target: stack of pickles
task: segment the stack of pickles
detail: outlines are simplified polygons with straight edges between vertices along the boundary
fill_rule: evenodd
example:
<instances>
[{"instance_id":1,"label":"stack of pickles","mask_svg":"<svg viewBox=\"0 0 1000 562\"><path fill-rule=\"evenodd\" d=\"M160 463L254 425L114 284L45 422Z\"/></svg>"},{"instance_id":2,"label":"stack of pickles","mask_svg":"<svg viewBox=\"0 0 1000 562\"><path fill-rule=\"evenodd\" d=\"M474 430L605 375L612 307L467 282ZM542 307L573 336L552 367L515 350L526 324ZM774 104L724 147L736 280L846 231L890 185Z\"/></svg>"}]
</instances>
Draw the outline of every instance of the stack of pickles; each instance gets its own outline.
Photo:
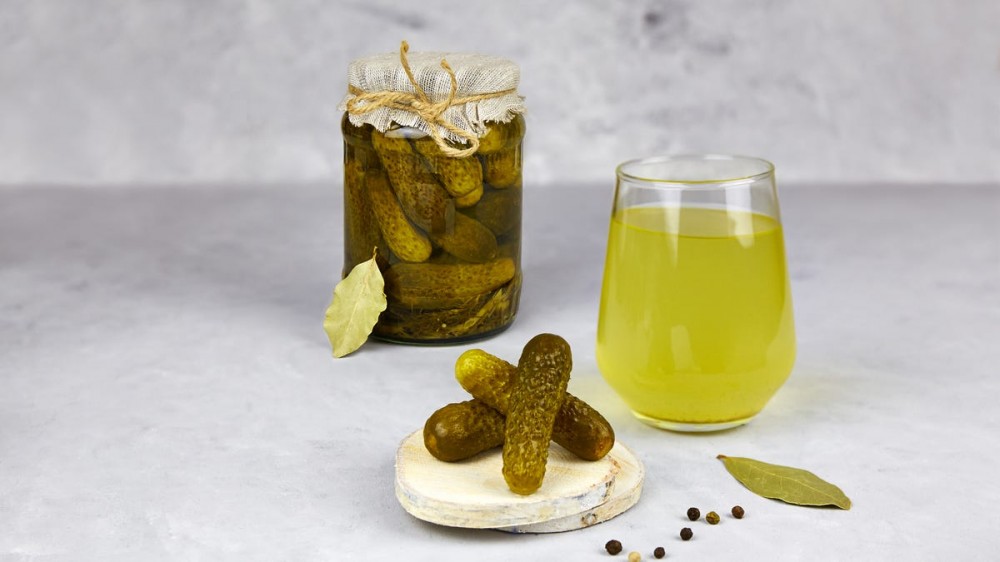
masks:
<instances>
[{"instance_id":1,"label":"stack of pickles","mask_svg":"<svg viewBox=\"0 0 1000 562\"><path fill-rule=\"evenodd\" d=\"M416 128L394 127L383 133L368 124L355 126L345 117L342 124L345 141L345 274L358 264L371 258L373 248L378 248L377 259L385 279L388 307L374 328L373 335L392 341L438 343L461 341L490 335L508 327L516 314L520 292L521 144L525 129L521 114L506 123L491 122L475 153L465 157L446 156L432 138Z\"/></svg>"}]
</instances>

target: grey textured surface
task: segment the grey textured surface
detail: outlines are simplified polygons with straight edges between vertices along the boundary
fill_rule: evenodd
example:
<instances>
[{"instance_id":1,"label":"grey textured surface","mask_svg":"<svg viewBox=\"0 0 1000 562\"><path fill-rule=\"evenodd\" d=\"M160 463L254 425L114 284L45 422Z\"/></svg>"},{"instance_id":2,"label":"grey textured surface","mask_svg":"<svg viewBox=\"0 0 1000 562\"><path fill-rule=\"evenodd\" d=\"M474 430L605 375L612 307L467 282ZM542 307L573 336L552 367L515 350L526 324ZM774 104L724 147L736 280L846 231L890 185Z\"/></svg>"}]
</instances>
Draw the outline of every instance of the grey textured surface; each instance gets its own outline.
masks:
<instances>
[{"instance_id":1,"label":"grey textured surface","mask_svg":"<svg viewBox=\"0 0 1000 562\"><path fill-rule=\"evenodd\" d=\"M800 353L792 376L763 413L745 428L709 435L677 435L641 425L603 381L594 362L595 326L611 193L607 187L558 186L526 193L523 309L510 331L476 345L514 361L528 338L543 331L562 334L575 350L570 391L598 408L647 467L643 499L627 514L596 527L551 536L518 536L435 527L408 516L393 498L393 461L396 445L439 406L466 398L451 373L462 347L419 348L370 342L349 358L333 360L320 324L341 264L338 196L324 188L291 191L222 189L13 189L0 191L0 558L3 562L365 560L598 560L611 537L645 556L662 543L670 560L969 560L987 558L1000 547L993 515L1000 488L995 473L1000 462L996 328L1000 323L1000 189L948 187L869 190L843 188L786 190L783 207ZM729 477L715 457L719 453L808 468L842 487L855 504L849 512L792 507L754 496ZM692 525L683 515L690 504L724 513L720 526ZM684 544L675 535L683 525L695 528L696 539ZM740 522L724 515L736 503L748 511Z\"/></svg>"},{"instance_id":2,"label":"grey textured surface","mask_svg":"<svg viewBox=\"0 0 1000 562\"><path fill-rule=\"evenodd\" d=\"M425 0L421 2L289 0L179 0L170 2L101 0L0 0L0 183L129 184L165 183L323 181L341 176L338 102L345 90L347 62L366 53L395 50L405 37L416 50L476 50L508 56L521 63L530 112L526 165L527 185L612 180L613 166L626 158L669 152L733 152L774 159L782 179L803 181L1000 182L1000 2L993 0L936 1L932 0L671 0L547 2Z\"/></svg>"}]
</instances>

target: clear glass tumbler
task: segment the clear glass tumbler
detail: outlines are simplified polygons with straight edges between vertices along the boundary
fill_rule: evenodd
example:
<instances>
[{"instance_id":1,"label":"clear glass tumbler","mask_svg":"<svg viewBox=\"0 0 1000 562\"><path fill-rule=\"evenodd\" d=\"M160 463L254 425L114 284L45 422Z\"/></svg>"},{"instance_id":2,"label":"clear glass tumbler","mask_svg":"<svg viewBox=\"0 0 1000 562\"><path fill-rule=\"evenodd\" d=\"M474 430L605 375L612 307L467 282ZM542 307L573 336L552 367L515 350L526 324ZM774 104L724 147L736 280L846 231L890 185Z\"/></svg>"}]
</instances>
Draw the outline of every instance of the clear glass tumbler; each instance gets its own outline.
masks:
<instances>
[{"instance_id":1,"label":"clear glass tumbler","mask_svg":"<svg viewBox=\"0 0 1000 562\"><path fill-rule=\"evenodd\" d=\"M633 160L619 165L607 251L597 334L596 360L604 377L640 420L658 427L678 431L716 431L747 423L761 410L789 376L796 356L793 314L773 165L758 158L711 155L690 155Z\"/></svg>"}]
</instances>

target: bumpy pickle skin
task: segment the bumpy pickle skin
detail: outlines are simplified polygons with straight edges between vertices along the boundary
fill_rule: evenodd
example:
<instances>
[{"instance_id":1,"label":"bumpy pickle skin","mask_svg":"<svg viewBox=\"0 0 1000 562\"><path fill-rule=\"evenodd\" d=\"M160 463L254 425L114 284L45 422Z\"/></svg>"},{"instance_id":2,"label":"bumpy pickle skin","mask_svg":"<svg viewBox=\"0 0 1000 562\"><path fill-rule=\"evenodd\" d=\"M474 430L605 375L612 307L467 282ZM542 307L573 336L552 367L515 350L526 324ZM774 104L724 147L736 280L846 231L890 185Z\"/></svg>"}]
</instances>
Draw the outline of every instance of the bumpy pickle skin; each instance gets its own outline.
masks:
<instances>
[{"instance_id":1,"label":"bumpy pickle skin","mask_svg":"<svg viewBox=\"0 0 1000 562\"><path fill-rule=\"evenodd\" d=\"M472 263L485 263L497 257L498 247L496 238L490 230L479 222L462 214L457 214L454 218L453 228L444 233L436 233L431 235L432 240L439 245L448 253L462 260Z\"/></svg>"},{"instance_id":2,"label":"bumpy pickle skin","mask_svg":"<svg viewBox=\"0 0 1000 562\"><path fill-rule=\"evenodd\" d=\"M386 291L399 305L417 307L439 300L474 297L491 292L513 279L516 272L514 261L505 257L481 264L457 264L453 265L400 263L394 265L385 272Z\"/></svg>"},{"instance_id":3,"label":"bumpy pickle skin","mask_svg":"<svg viewBox=\"0 0 1000 562\"><path fill-rule=\"evenodd\" d=\"M443 154L435 141L429 137L424 138L414 139L412 143L418 153L423 156L430 170L437 175L446 191L453 197L461 197L471 193L477 189L481 189L483 180L483 171L479 160L474 156L458 158Z\"/></svg>"},{"instance_id":4,"label":"bumpy pickle skin","mask_svg":"<svg viewBox=\"0 0 1000 562\"><path fill-rule=\"evenodd\" d=\"M540 334L529 341L523 349L510 395L509 408L505 425L505 440L503 448L503 475L511 491L521 495L529 495L538 490L543 482L554 421L564 399L572 365L570 346L561 337L551 334Z\"/></svg>"},{"instance_id":5,"label":"bumpy pickle skin","mask_svg":"<svg viewBox=\"0 0 1000 562\"><path fill-rule=\"evenodd\" d=\"M410 223L391 190L385 174L368 172L365 176L365 182L374 214L378 221L379 227L386 242L392 252L400 259L407 262L422 262L427 260L431 255L433 249L429 239Z\"/></svg>"},{"instance_id":6,"label":"bumpy pickle skin","mask_svg":"<svg viewBox=\"0 0 1000 562\"><path fill-rule=\"evenodd\" d=\"M506 149L512 148L519 143L524 135L525 129L525 124L523 116L519 114L515 116L512 120L506 123L491 123L488 127L487 132L479 138L480 144L478 153L483 155L494 154Z\"/></svg>"},{"instance_id":7,"label":"bumpy pickle skin","mask_svg":"<svg viewBox=\"0 0 1000 562\"><path fill-rule=\"evenodd\" d=\"M474 399L468 401L449 404L435 411L426 421L423 432L425 447L434 457L442 461L451 462L463 460L499 446L504 442L504 417L498 412L480 401Z\"/></svg>"},{"instance_id":8,"label":"bumpy pickle skin","mask_svg":"<svg viewBox=\"0 0 1000 562\"><path fill-rule=\"evenodd\" d=\"M567 392L565 398L554 422L552 438L556 443L583 459L595 461L604 457L614 447L615 435L612 426L600 413L585 402ZM508 412L511 389L518 367L479 348L465 351L456 361L455 370L456 379L468 393L502 413Z\"/></svg>"},{"instance_id":9,"label":"bumpy pickle skin","mask_svg":"<svg viewBox=\"0 0 1000 562\"><path fill-rule=\"evenodd\" d=\"M475 205L480 201L484 194L484 189L481 183L476 189L465 195L455 198L454 201L455 207L462 209L471 207Z\"/></svg>"},{"instance_id":10,"label":"bumpy pickle skin","mask_svg":"<svg viewBox=\"0 0 1000 562\"><path fill-rule=\"evenodd\" d=\"M402 208L411 221L426 232L442 232L451 228L455 211L455 203L415 152L407 138L390 136L377 132L372 132L372 145L388 175L392 188L397 197Z\"/></svg>"},{"instance_id":11,"label":"bumpy pickle skin","mask_svg":"<svg viewBox=\"0 0 1000 562\"><path fill-rule=\"evenodd\" d=\"M504 189L515 185L521 177L521 157L519 148L512 148L490 155L484 156L484 177L488 184L497 189Z\"/></svg>"}]
</instances>

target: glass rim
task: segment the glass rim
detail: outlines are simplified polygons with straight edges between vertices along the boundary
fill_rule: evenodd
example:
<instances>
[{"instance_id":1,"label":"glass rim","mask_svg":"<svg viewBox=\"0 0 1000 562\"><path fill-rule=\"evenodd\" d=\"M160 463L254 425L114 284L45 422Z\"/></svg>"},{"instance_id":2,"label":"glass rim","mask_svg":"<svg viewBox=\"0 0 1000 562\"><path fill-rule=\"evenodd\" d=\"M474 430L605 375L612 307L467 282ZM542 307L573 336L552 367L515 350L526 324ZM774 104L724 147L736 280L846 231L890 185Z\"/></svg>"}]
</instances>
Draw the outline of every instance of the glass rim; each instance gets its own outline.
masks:
<instances>
[{"instance_id":1,"label":"glass rim","mask_svg":"<svg viewBox=\"0 0 1000 562\"><path fill-rule=\"evenodd\" d=\"M710 185L722 187L748 184L773 175L775 170L774 164L768 160L762 158L749 156L708 153L702 154L686 154L657 156L627 160L616 166L616 174L618 178L638 182L650 184L654 186L675 187L679 188ZM625 171L625 168L643 164L653 164L686 161L694 161L707 162L714 161L741 161L754 163L763 166L763 171L743 176L714 178L710 179L678 179L646 177Z\"/></svg>"}]
</instances>

